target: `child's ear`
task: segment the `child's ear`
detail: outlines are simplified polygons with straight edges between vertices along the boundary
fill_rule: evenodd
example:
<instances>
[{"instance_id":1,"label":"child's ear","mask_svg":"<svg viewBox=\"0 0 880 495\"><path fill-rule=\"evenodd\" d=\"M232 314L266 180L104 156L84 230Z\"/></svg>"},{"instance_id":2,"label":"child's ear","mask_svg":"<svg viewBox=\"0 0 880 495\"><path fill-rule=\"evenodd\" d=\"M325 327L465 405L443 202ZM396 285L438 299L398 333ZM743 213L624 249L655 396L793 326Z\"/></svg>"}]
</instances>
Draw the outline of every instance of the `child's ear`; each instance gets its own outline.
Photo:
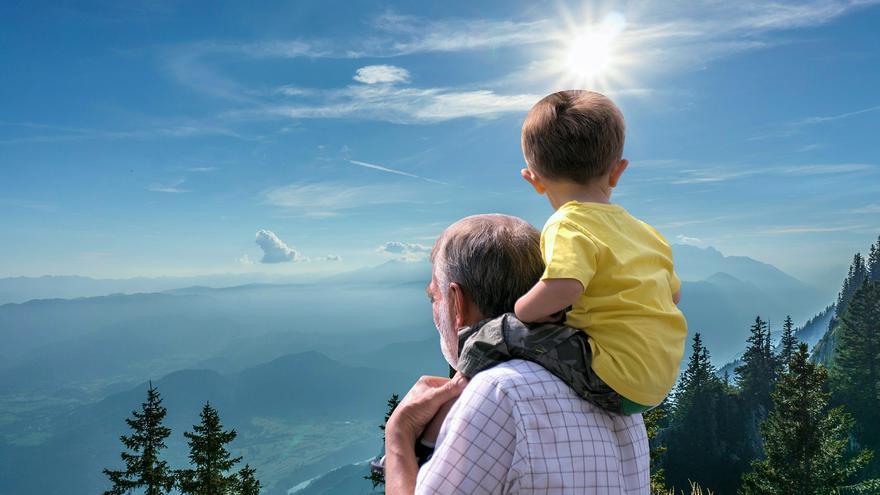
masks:
<instances>
[{"instance_id":1,"label":"child's ear","mask_svg":"<svg viewBox=\"0 0 880 495\"><path fill-rule=\"evenodd\" d=\"M542 195L546 192L546 188L539 177L533 171L528 168L521 169L521 175L528 183L532 185L535 190L538 194Z\"/></svg>"},{"instance_id":2,"label":"child's ear","mask_svg":"<svg viewBox=\"0 0 880 495\"><path fill-rule=\"evenodd\" d=\"M627 167L628 165L628 160L624 159L620 159L613 167L609 176L609 184L612 188L616 187L619 181L621 176Z\"/></svg>"}]
</instances>

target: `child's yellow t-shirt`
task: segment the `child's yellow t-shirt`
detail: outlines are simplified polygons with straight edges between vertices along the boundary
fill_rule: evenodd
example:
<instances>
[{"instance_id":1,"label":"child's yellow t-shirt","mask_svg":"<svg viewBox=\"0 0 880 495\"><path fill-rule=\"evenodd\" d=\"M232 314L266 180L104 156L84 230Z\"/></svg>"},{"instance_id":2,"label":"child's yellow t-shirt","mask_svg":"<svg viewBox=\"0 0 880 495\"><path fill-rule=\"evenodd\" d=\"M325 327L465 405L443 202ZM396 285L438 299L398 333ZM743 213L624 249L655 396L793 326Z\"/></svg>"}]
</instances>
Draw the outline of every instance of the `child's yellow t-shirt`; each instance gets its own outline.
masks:
<instances>
[{"instance_id":1,"label":"child's yellow t-shirt","mask_svg":"<svg viewBox=\"0 0 880 495\"><path fill-rule=\"evenodd\" d=\"M679 291L681 283L674 272L671 248L665 239L652 227L630 215L623 207L613 204L571 202L565 204L548 220L541 233L541 249L546 267L541 279L578 279L586 289L566 315L566 324L587 332L593 355L592 369L608 385L625 398L642 405L653 406L662 402L675 384L683 354L687 330L686 320L673 301L673 293Z\"/></svg>"}]
</instances>

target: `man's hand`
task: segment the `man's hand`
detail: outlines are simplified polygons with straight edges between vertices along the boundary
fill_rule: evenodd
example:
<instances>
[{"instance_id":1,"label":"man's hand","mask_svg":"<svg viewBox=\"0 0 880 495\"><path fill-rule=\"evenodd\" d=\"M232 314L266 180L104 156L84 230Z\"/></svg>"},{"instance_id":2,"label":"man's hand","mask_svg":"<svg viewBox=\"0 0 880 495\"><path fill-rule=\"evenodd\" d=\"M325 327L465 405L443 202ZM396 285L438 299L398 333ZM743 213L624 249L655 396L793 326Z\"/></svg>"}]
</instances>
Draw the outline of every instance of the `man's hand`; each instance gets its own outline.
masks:
<instances>
[{"instance_id":1,"label":"man's hand","mask_svg":"<svg viewBox=\"0 0 880 495\"><path fill-rule=\"evenodd\" d=\"M453 379L431 376L423 376L415 384L397 407L386 424L386 493L390 495L408 495L414 492L418 468L414 449L415 441L443 405L459 396L467 385L467 379L459 374Z\"/></svg>"}]
</instances>

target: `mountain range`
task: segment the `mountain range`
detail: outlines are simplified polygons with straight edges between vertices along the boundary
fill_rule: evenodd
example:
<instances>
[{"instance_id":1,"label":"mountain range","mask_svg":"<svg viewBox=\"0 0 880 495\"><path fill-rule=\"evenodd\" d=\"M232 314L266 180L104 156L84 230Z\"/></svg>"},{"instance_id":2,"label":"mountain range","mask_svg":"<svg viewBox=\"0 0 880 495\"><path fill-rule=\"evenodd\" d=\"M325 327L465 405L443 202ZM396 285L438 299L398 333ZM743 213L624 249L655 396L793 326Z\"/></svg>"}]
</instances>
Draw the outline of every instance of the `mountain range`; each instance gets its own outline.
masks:
<instances>
[{"instance_id":1,"label":"mountain range","mask_svg":"<svg viewBox=\"0 0 880 495\"><path fill-rule=\"evenodd\" d=\"M129 281L34 279L21 287L21 279L0 279L0 297L12 302L38 293L53 297L0 304L0 438L0 494L94 493L106 485L100 469L118 464L119 436L124 430L124 418L143 401L147 380L152 378L167 401L168 423L176 432L169 441L169 460L178 467L186 462L182 432L196 422L201 404L210 399L227 425L240 431L234 449L256 468L270 494L280 493L318 476L296 493L330 493L347 483L357 485L353 473L362 467L345 468L330 477L319 476L336 467L365 460L381 446L379 424L390 393L404 393L420 374L447 374L424 288L431 276L428 262L393 262L313 281L257 281L229 286L209 286L217 280L185 286L177 279L136 279ZM757 313L777 327L787 313L801 323L828 304L821 292L767 264L743 257L728 257L714 249L675 245L676 267L683 281L681 309L687 317L690 332L700 331L716 362L731 361L744 346L749 326ZM818 318L803 328L804 336L822 324ZM151 283L156 292L138 291Z\"/></svg>"},{"instance_id":2,"label":"mountain range","mask_svg":"<svg viewBox=\"0 0 880 495\"><path fill-rule=\"evenodd\" d=\"M381 433L376 426L384 413L384 398L407 390L418 376L417 372L404 373L347 365L313 351L283 357L231 374L223 374L210 370L188 369L169 374L153 383L160 391L169 412L165 422L174 432L169 442L169 460L178 467L186 461L182 433L196 422L201 407L207 400L218 410L225 425L238 431L240 437L229 447L247 458L253 466L274 465L274 470L264 469L260 476L270 494L285 493L287 488L339 464L363 459L375 452L381 443ZM31 445L21 439L10 441L9 429L23 431L29 427L29 421L5 425L0 443L0 493L71 494L99 492L105 485L100 469L118 465L119 435L125 432L124 418L144 400L147 384L143 383L93 403L66 411L54 420L51 437L45 442Z\"/></svg>"}]
</instances>

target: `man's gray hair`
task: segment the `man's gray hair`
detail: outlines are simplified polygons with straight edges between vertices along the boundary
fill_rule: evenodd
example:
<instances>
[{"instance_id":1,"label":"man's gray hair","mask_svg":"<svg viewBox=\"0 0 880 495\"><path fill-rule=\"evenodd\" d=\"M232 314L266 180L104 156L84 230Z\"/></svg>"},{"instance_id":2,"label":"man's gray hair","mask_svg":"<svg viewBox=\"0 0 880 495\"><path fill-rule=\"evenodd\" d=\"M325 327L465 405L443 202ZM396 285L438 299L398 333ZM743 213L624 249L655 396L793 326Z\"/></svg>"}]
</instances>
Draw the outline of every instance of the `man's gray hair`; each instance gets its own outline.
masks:
<instances>
[{"instance_id":1,"label":"man's gray hair","mask_svg":"<svg viewBox=\"0 0 880 495\"><path fill-rule=\"evenodd\" d=\"M540 236L538 231L524 220L512 216L497 214L485 214L467 217L453 224L444 231L436 242L431 254L434 271L440 289L445 295L451 282L457 283L486 318L495 317L513 311L516 300L523 295L539 280L544 268L540 250Z\"/></svg>"}]
</instances>

